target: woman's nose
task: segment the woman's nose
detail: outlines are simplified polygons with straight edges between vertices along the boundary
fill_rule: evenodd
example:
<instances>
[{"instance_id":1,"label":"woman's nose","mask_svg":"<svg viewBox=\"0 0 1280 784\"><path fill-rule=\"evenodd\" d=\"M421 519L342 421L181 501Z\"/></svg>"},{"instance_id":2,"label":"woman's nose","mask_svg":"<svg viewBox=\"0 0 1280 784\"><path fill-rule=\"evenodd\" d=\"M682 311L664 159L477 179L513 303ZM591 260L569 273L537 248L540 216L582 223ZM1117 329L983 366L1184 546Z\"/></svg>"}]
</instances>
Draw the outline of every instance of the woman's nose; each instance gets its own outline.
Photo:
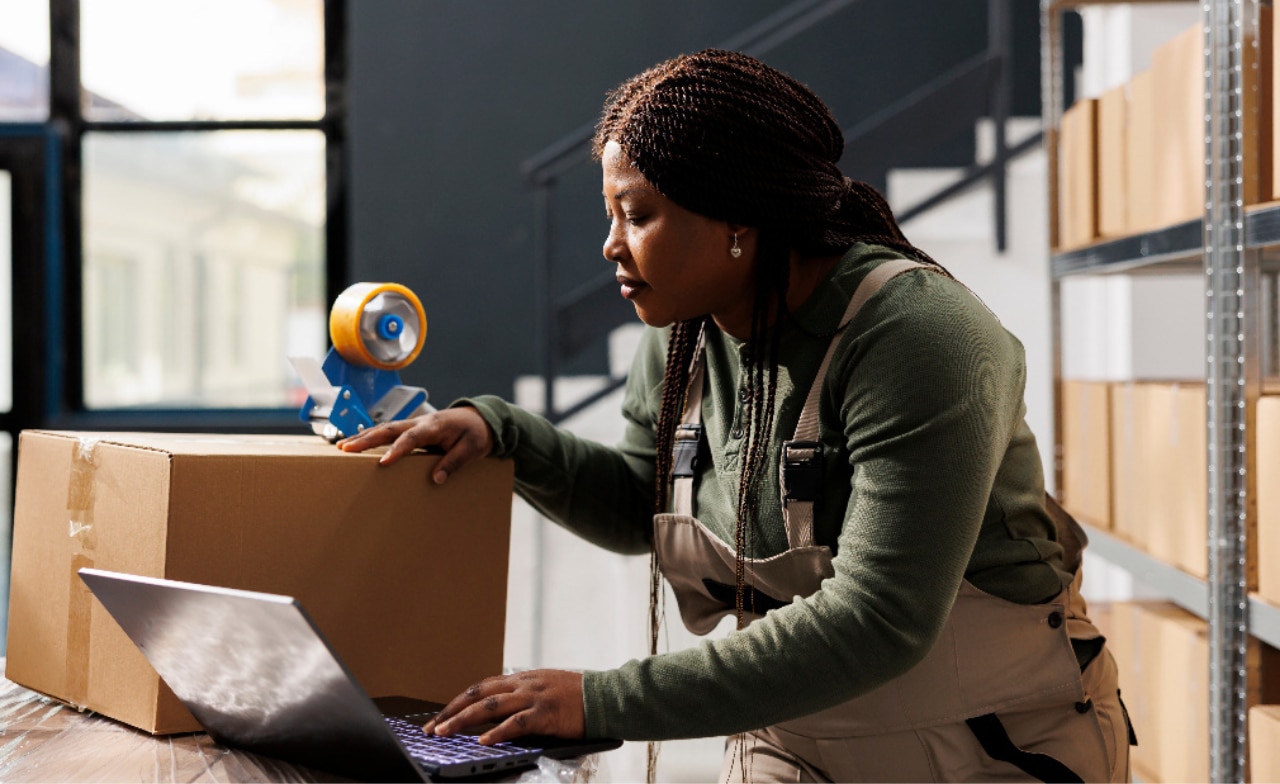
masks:
<instances>
[{"instance_id":1,"label":"woman's nose","mask_svg":"<svg viewBox=\"0 0 1280 784\"><path fill-rule=\"evenodd\" d=\"M619 237L617 232L611 227L605 239L602 250L604 258L611 262L617 262L622 260L624 251L624 245Z\"/></svg>"}]
</instances>

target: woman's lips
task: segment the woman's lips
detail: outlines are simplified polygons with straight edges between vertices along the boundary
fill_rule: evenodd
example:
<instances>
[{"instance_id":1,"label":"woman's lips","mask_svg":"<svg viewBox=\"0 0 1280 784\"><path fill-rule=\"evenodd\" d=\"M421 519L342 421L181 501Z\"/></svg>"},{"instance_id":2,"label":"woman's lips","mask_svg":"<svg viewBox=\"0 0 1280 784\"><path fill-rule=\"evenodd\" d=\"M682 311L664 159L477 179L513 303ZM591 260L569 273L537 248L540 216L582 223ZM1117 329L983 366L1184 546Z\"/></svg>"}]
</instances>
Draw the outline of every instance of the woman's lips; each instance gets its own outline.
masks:
<instances>
[{"instance_id":1,"label":"woman's lips","mask_svg":"<svg viewBox=\"0 0 1280 784\"><path fill-rule=\"evenodd\" d=\"M629 300L633 299L641 293L648 285L640 281L622 276L617 276L617 280L620 286L621 293L623 297Z\"/></svg>"}]
</instances>

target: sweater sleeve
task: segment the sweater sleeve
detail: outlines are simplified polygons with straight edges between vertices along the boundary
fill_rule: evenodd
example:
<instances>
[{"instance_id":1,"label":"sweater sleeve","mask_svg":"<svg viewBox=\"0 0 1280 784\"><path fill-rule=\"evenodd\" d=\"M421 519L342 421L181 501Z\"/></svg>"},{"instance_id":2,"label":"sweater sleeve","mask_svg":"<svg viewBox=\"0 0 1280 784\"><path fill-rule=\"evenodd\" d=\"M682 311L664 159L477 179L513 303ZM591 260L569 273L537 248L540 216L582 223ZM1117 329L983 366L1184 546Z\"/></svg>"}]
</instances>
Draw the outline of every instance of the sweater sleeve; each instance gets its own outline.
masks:
<instances>
[{"instance_id":1,"label":"sweater sleeve","mask_svg":"<svg viewBox=\"0 0 1280 784\"><path fill-rule=\"evenodd\" d=\"M625 422L624 437L615 448L579 437L540 416L491 395L455 401L452 406L466 405L476 408L492 429L495 439L494 456L514 459L516 493L547 517L590 542L622 554L648 553L651 545L654 496L655 421L654 390L660 388L665 354L664 330L646 330L627 381L622 411Z\"/></svg>"},{"instance_id":2,"label":"sweater sleeve","mask_svg":"<svg viewBox=\"0 0 1280 784\"><path fill-rule=\"evenodd\" d=\"M1023 378L1021 347L967 291L943 276L921 271L899 275L870 300L849 328L832 369L840 383L827 385L829 414L839 418L854 473L832 577L814 594L774 611L743 630L687 650L631 661L615 670L586 672L584 684L588 734L641 740L733 734L806 715L870 691L914 666L931 647L949 614L984 518L995 476L1020 415Z\"/></svg>"}]
</instances>

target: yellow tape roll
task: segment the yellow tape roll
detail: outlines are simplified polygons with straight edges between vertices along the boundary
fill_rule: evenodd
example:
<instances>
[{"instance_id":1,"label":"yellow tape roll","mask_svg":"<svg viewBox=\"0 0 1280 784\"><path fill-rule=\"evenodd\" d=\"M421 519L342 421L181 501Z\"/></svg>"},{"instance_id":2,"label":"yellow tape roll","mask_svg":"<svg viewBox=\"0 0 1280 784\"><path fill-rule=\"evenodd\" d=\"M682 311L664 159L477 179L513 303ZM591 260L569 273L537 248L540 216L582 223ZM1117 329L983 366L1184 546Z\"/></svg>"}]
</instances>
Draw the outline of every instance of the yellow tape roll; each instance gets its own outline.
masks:
<instances>
[{"instance_id":1,"label":"yellow tape roll","mask_svg":"<svg viewBox=\"0 0 1280 784\"><path fill-rule=\"evenodd\" d=\"M330 313L329 328L333 346L346 361L354 365L367 366L385 370L398 370L413 362L424 344L427 331L427 322L424 309L415 294L405 286L393 283L356 283L344 290L335 301Z\"/></svg>"}]
</instances>

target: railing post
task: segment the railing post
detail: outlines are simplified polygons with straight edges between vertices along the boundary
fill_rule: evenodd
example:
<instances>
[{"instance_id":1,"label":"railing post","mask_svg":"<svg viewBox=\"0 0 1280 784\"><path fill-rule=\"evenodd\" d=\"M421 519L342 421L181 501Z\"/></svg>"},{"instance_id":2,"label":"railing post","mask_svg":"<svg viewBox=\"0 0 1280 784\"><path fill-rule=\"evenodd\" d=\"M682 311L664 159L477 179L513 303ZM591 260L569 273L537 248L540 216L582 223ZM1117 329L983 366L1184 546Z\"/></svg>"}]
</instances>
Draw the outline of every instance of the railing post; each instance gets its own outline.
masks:
<instances>
[{"instance_id":1,"label":"railing post","mask_svg":"<svg viewBox=\"0 0 1280 784\"><path fill-rule=\"evenodd\" d=\"M552 201L554 180L540 180L534 187L534 235L535 299L537 311L536 337L539 348L539 361L544 383L543 415L552 421L556 421L555 413L554 382L557 370L555 343L555 322L552 262L553 254Z\"/></svg>"},{"instance_id":2,"label":"railing post","mask_svg":"<svg viewBox=\"0 0 1280 784\"><path fill-rule=\"evenodd\" d=\"M553 219L552 202L554 179L539 179L534 186L534 249L536 321L536 339L541 353L539 358L543 376L543 414L549 421L556 422L554 386L556 371L554 292L552 268L553 260ZM546 520L540 516L535 521L533 533L533 570L531 609L531 666L538 667L543 666L544 652L543 637L546 589Z\"/></svg>"},{"instance_id":3,"label":"railing post","mask_svg":"<svg viewBox=\"0 0 1280 784\"><path fill-rule=\"evenodd\" d=\"M988 52L998 60L997 74L992 86L990 106L994 142L993 157L994 168L992 176L996 246L998 252L1003 253L1007 247L1007 171L1008 149L1006 128L1011 106L1011 8L1007 0L988 0L989 26Z\"/></svg>"}]
</instances>

